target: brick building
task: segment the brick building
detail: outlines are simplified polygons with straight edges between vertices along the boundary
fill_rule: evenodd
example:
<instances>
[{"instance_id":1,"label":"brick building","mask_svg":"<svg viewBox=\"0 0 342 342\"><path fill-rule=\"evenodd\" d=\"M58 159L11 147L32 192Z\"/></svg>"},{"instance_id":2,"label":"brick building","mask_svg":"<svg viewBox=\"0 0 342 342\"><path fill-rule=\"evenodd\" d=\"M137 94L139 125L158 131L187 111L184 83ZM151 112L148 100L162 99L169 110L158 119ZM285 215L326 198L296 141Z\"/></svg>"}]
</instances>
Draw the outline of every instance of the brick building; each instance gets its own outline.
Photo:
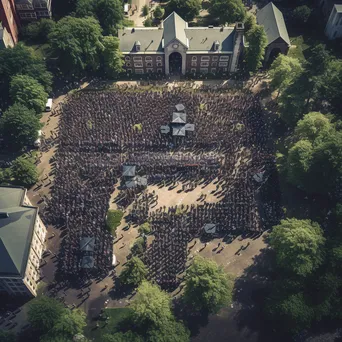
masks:
<instances>
[{"instance_id":1,"label":"brick building","mask_svg":"<svg viewBox=\"0 0 342 342\"><path fill-rule=\"evenodd\" d=\"M18 15L22 21L33 21L38 20L42 18L51 18L52 13L51 10L51 0L15 0L16 8Z\"/></svg>"},{"instance_id":2,"label":"brick building","mask_svg":"<svg viewBox=\"0 0 342 342\"><path fill-rule=\"evenodd\" d=\"M188 27L188 24L177 14L173 11L163 22L160 28L126 28L119 30L118 35L120 42L120 49L123 53L125 62L124 66L127 71L138 74L152 73L173 74L200 73L204 74L209 73L221 73L236 72L238 67L238 61L243 48L243 36L244 28L242 23L238 23L233 27Z\"/></svg>"},{"instance_id":3,"label":"brick building","mask_svg":"<svg viewBox=\"0 0 342 342\"><path fill-rule=\"evenodd\" d=\"M18 17L16 13L15 2L14 0L0 0L0 19L1 25L3 30L1 34L2 36L1 38L5 46L12 46L18 42L18 37L20 22ZM9 40L8 34L11 38Z\"/></svg>"},{"instance_id":4,"label":"brick building","mask_svg":"<svg viewBox=\"0 0 342 342\"><path fill-rule=\"evenodd\" d=\"M23 295L36 296L38 283L40 276L39 265L45 247L46 228L38 216L38 208L32 206L27 196L25 188L11 187L0 187L0 287L0 292L5 292L11 295Z\"/></svg>"}]
</instances>

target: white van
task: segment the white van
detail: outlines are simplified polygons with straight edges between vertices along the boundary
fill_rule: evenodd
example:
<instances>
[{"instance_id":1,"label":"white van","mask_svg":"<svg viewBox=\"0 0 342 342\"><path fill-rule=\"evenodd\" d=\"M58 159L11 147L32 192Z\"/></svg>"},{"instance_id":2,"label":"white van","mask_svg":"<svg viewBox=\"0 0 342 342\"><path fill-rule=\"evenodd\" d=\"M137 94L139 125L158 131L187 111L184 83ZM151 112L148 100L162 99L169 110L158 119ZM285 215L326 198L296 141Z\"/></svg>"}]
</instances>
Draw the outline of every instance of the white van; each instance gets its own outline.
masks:
<instances>
[{"instance_id":1,"label":"white van","mask_svg":"<svg viewBox=\"0 0 342 342\"><path fill-rule=\"evenodd\" d=\"M46 112L50 112L52 109L52 98L48 98L45 109Z\"/></svg>"},{"instance_id":2,"label":"white van","mask_svg":"<svg viewBox=\"0 0 342 342\"><path fill-rule=\"evenodd\" d=\"M124 12L125 16L128 16L129 14L129 4L127 3L125 4L124 5Z\"/></svg>"}]
</instances>

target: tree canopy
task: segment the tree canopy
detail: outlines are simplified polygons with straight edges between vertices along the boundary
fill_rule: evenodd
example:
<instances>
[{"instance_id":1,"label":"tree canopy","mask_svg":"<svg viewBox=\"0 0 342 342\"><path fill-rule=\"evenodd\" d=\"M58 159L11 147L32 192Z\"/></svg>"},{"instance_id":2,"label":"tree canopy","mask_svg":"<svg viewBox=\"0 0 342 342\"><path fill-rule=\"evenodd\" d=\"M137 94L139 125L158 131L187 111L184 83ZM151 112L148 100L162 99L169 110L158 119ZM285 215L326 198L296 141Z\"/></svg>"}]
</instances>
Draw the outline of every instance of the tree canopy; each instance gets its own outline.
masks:
<instances>
[{"instance_id":1,"label":"tree canopy","mask_svg":"<svg viewBox=\"0 0 342 342\"><path fill-rule=\"evenodd\" d=\"M34 111L29 109L23 105L17 103L7 109L4 113L0 119L0 131L2 132L2 136L4 140L4 144L10 148L10 149L19 150L26 146L30 145L34 143L38 136L38 131L41 127L39 120Z\"/></svg>"},{"instance_id":2,"label":"tree canopy","mask_svg":"<svg viewBox=\"0 0 342 342\"><path fill-rule=\"evenodd\" d=\"M5 342L16 342L16 336L13 332L2 330L0 330L0 341Z\"/></svg>"},{"instance_id":3,"label":"tree canopy","mask_svg":"<svg viewBox=\"0 0 342 342\"><path fill-rule=\"evenodd\" d=\"M29 187L35 184L38 180L38 173L35 165L32 161L32 160L24 158L25 157L18 157L13 163L11 169L11 174L14 179L15 184L21 185L22 186Z\"/></svg>"},{"instance_id":4,"label":"tree canopy","mask_svg":"<svg viewBox=\"0 0 342 342\"><path fill-rule=\"evenodd\" d=\"M210 0L209 12L211 16L218 19L220 24L224 25L225 24L233 24L237 22L243 22L246 15L246 11L243 4L241 0Z\"/></svg>"},{"instance_id":5,"label":"tree canopy","mask_svg":"<svg viewBox=\"0 0 342 342\"><path fill-rule=\"evenodd\" d=\"M114 77L123 71L123 62L122 55L119 49L119 40L117 37L109 36L105 36L102 41L104 48L102 53L103 59L103 66L104 72L107 77Z\"/></svg>"},{"instance_id":6,"label":"tree canopy","mask_svg":"<svg viewBox=\"0 0 342 342\"><path fill-rule=\"evenodd\" d=\"M120 280L123 284L136 286L140 284L146 277L148 272L147 268L141 260L140 258L136 257L132 257L125 265L120 275Z\"/></svg>"},{"instance_id":7,"label":"tree canopy","mask_svg":"<svg viewBox=\"0 0 342 342\"><path fill-rule=\"evenodd\" d=\"M252 72L256 72L262 65L265 53L265 49L267 45L267 39L265 31L263 26L258 25L254 25L249 31L247 35L248 46L246 50L246 54L245 58L246 64L248 71Z\"/></svg>"},{"instance_id":8,"label":"tree canopy","mask_svg":"<svg viewBox=\"0 0 342 342\"><path fill-rule=\"evenodd\" d=\"M187 21L192 21L197 15L198 17L201 7L201 1L199 0L170 0L167 6L167 12L168 14L173 12L174 11L178 13L183 19Z\"/></svg>"},{"instance_id":9,"label":"tree canopy","mask_svg":"<svg viewBox=\"0 0 342 342\"><path fill-rule=\"evenodd\" d=\"M280 267L290 272L299 276L306 276L313 272L323 262L325 238L323 236L323 232L318 223L307 220L300 220L293 218L291 219L282 220L280 224L274 227L269 237L270 241L270 246L275 250L277 263Z\"/></svg>"},{"instance_id":10,"label":"tree canopy","mask_svg":"<svg viewBox=\"0 0 342 342\"><path fill-rule=\"evenodd\" d=\"M100 64L99 59L100 55L99 52L103 51L101 28L97 20L91 17L81 18L77 18L68 16L58 21L55 27L49 36L50 43L54 56L58 57L58 61L61 67L65 72L76 73L80 73L87 69L90 70L97 70Z\"/></svg>"},{"instance_id":11,"label":"tree canopy","mask_svg":"<svg viewBox=\"0 0 342 342\"><path fill-rule=\"evenodd\" d=\"M153 13L154 18L159 19L157 20L161 20L163 18L165 10L164 10L160 5L156 7Z\"/></svg>"},{"instance_id":12,"label":"tree canopy","mask_svg":"<svg viewBox=\"0 0 342 342\"><path fill-rule=\"evenodd\" d=\"M136 325L141 326L147 326L160 328L174 318L171 311L171 303L169 295L165 292L161 290L157 285L153 285L147 281L143 281L139 287L138 286L137 294L130 306L133 310L132 318Z\"/></svg>"},{"instance_id":13,"label":"tree canopy","mask_svg":"<svg viewBox=\"0 0 342 342\"><path fill-rule=\"evenodd\" d=\"M38 81L31 77L26 75L16 75L12 77L10 85L10 95L13 102L19 103L25 106L29 109L32 109L38 114L43 112L48 96L43 87Z\"/></svg>"},{"instance_id":14,"label":"tree canopy","mask_svg":"<svg viewBox=\"0 0 342 342\"><path fill-rule=\"evenodd\" d=\"M184 301L190 305L193 310L198 311L216 312L221 306L229 304L232 300L232 292L234 284L233 278L229 276L213 261L200 257L196 257L186 273L185 282Z\"/></svg>"},{"instance_id":15,"label":"tree canopy","mask_svg":"<svg viewBox=\"0 0 342 342\"><path fill-rule=\"evenodd\" d=\"M52 298L43 295L37 297L31 301L29 305L28 316L28 320L32 327L41 333L44 334L54 327L55 323L62 317L65 312L65 309L62 303Z\"/></svg>"},{"instance_id":16,"label":"tree canopy","mask_svg":"<svg viewBox=\"0 0 342 342\"><path fill-rule=\"evenodd\" d=\"M293 17L296 23L301 24L306 23L308 20L311 14L311 10L307 5L303 5L295 8L293 12Z\"/></svg>"},{"instance_id":17,"label":"tree canopy","mask_svg":"<svg viewBox=\"0 0 342 342\"><path fill-rule=\"evenodd\" d=\"M273 62L270 68L269 72L271 80L271 87L276 90L280 92L288 87L293 81L297 77L303 72L303 68L299 60L282 54L279 54L277 58Z\"/></svg>"},{"instance_id":18,"label":"tree canopy","mask_svg":"<svg viewBox=\"0 0 342 342\"><path fill-rule=\"evenodd\" d=\"M43 18L39 20L34 22L29 23L28 25L23 28L23 34L26 39L32 42L39 43L43 44L48 42L48 36L53 29L55 25L55 20Z\"/></svg>"},{"instance_id":19,"label":"tree canopy","mask_svg":"<svg viewBox=\"0 0 342 342\"><path fill-rule=\"evenodd\" d=\"M46 92L50 92L52 83L52 75L47 71L45 63L42 58L37 55L36 54L33 49L26 46L20 42L12 48L9 48L0 50L0 85L3 85L3 87L8 89L10 81L13 76L18 74L30 76L35 79L44 86Z\"/></svg>"}]
</instances>

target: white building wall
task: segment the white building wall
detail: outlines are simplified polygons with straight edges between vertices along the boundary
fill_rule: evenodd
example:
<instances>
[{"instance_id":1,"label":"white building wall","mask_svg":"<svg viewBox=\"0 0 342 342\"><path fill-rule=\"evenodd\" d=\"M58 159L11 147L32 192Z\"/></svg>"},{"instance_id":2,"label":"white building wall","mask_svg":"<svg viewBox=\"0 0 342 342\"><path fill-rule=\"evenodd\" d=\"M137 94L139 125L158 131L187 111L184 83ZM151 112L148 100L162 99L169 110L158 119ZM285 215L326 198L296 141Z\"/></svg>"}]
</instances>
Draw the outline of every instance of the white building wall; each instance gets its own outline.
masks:
<instances>
[{"instance_id":1,"label":"white building wall","mask_svg":"<svg viewBox=\"0 0 342 342\"><path fill-rule=\"evenodd\" d=\"M327 22L325 30L325 35L331 40L341 37L342 37L342 13L337 12L335 6L332 9L331 13Z\"/></svg>"}]
</instances>

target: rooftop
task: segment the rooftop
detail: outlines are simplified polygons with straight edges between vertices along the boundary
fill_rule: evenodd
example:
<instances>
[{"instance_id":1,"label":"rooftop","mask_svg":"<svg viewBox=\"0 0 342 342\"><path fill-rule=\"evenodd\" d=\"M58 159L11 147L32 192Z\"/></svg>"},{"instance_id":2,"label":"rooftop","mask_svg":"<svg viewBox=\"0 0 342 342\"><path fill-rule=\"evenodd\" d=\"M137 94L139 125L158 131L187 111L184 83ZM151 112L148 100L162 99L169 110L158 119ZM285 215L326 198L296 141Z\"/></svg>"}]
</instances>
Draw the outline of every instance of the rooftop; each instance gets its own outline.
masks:
<instances>
[{"instance_id":1,"label":"rooftop","mask_svg":"<svg viewBox=\"0 0 342 342\"><path fill-rule=\"evenodd\" d=\"M264 26L265 31L267 36L268 44L270 44L279 38L281 38L289 45L291 45L283 15L281 11L271 2L259 10L256 15L258 24Z\"/></svg>"},{"instance_id":2,"label":"rooftop","mask_svg":"<svg viewBox=\"0 0 342 342\"><path fill-rule=\"evenodd\" d=\"M23 201L25 194L25 188L7 187L0 187L0 212L9 214L0 216L0 275L11 275L15 276L24 274L26 266L32 238L34 225L38 211L38 209L34 207L24 205Z\"/></svg>"}]
</instances>

